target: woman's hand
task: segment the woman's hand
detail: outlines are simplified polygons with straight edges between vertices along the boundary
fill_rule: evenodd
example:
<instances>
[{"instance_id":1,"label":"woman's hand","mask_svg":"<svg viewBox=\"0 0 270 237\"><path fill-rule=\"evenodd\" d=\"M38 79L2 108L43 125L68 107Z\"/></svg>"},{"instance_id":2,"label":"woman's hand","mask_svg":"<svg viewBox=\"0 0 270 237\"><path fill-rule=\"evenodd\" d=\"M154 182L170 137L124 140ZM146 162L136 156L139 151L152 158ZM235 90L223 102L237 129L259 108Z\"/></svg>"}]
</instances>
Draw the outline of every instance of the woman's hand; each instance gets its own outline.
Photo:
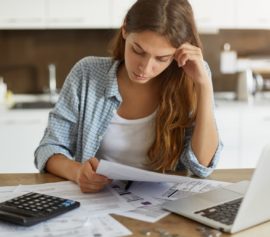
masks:
<instances>
[{"instance_id":1,"label":"woman's hand","mask_svg":"<svg viewBox=\"0 0 270 237\"><path fill-rule=\"evenodd\" d=\"M95 172L98 166L99 162L97 158L93 157L87 161L83 163L83 164L79 170L76 181L80 188L82 192L87 193L95 193L101 190L108 184L112 181L111 180L104 176L100 175Z\"/></svg>"},{"instance_id":2,"label":"woman's hand","mask_svg":"<svg viewBox=\"0 0 270 237\"><path fill-rule=\"evenodd\" d=\"M202 54L201 49L188 43L184 43L177 49L175 55L175 59L179 67L182 67L186 74L193 80L195 84L200 85L209 84L210 80L208 78L208 74L205 67Z\"/></svg>"}]
</instances>

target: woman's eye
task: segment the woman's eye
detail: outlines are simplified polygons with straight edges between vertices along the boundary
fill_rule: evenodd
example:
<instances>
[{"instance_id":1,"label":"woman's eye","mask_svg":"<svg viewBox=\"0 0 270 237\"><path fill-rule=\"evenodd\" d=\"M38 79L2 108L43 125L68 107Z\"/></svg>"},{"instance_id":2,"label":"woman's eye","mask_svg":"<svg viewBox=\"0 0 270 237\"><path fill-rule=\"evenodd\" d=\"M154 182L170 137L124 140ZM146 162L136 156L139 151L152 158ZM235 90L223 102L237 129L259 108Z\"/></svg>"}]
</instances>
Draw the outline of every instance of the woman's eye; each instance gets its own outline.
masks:
<instances>
[{"instance_id":1,"label":"woman's eye","mask_svg":"<svg viewBox=\"0 0 270 237\"><path fill-rule=\"evenodd\" d=\"M158 58L156 59L160 62L168 62L170 59L170 57L166 57L164 58Z\"/></svg>"},{"instance_id":2,"label":"woman's eye","mask_svg":"<svg viewBox=\"0 0 270 237\"><path fill-rule=\"evenodd\" d=\"M136 49L132 47L132 50L135 54L142 55L145 53L142 51L136 50Z\"/></svg>"}]
</instances>

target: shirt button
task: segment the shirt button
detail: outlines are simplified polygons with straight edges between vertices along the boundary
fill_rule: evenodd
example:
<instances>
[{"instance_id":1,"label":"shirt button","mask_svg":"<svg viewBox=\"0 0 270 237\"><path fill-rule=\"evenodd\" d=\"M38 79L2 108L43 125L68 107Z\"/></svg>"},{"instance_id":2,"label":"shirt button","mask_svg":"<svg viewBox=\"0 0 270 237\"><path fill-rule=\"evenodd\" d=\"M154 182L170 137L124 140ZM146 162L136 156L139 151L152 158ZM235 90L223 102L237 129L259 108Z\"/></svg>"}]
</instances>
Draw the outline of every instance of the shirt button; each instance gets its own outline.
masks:
<instances>
[{"instance_id":1,"label":"shirt button","mask_svg":"<svg viewBox=\"0 0 270 237\"><path fill-rule=\"evenodd\" d=\"M113 109L113 113L116 113L118 111L115 109Z\"/></svg>"},{"instance_id":2,"label":"shirt button","mask_svg":"<svg viewBox=\"0 0 270 237\"><path fill-rule=\"evenodd\" d=\"M101 135L98 137L99 141L101 141L103 137Z\"/></svg>"}]
</instances>

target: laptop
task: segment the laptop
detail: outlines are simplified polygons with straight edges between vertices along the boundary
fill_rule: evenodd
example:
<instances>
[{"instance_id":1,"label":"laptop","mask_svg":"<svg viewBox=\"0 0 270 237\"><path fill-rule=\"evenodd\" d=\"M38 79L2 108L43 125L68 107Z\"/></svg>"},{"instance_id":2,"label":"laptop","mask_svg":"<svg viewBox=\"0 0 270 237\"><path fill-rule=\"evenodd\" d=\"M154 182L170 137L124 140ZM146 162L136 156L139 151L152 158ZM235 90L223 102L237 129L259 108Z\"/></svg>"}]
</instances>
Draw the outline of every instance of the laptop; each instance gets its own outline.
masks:
<instances>
[{"instance_id":1,"label":"laptop","mask_svg":"<svg viewBox=\"0 0 270 237\"><path fill-rule=\"evenodd\" d=\"M225 232L234 233L253 226L270 220L270 143L264 147L258 163L252 177L251 181L243 181L210 191L203 193L199 193L186 198L182 198L174 201L168 201L163 204L163 208L170 211L181 215Z\"/></svg>"}]
</instances>

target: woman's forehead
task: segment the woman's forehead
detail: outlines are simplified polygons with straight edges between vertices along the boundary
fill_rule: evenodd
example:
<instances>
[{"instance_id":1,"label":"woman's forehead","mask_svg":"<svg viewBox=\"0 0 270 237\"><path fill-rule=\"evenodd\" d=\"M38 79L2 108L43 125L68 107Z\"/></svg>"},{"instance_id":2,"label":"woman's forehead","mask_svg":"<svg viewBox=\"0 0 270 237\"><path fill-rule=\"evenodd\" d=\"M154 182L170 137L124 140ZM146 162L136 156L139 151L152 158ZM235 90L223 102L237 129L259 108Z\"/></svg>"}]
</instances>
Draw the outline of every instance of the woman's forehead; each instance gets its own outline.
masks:
<instances>
[{"instance_id":1,"label":"woman's forehead","mask_svg":"<svg viewBox=\"0 0 270 237\"><path fill-rule=\"evenodd\" d=\"M172 46L168 39L164 36L162 36L157 33L149 31L144 31L142 32L131 33L127 35L130 40L130 42L140 47L145 51L149 53L154 53L161 56L164 55L174 54L176 50L176 48Z\"/></svg>"}]
</instances>

